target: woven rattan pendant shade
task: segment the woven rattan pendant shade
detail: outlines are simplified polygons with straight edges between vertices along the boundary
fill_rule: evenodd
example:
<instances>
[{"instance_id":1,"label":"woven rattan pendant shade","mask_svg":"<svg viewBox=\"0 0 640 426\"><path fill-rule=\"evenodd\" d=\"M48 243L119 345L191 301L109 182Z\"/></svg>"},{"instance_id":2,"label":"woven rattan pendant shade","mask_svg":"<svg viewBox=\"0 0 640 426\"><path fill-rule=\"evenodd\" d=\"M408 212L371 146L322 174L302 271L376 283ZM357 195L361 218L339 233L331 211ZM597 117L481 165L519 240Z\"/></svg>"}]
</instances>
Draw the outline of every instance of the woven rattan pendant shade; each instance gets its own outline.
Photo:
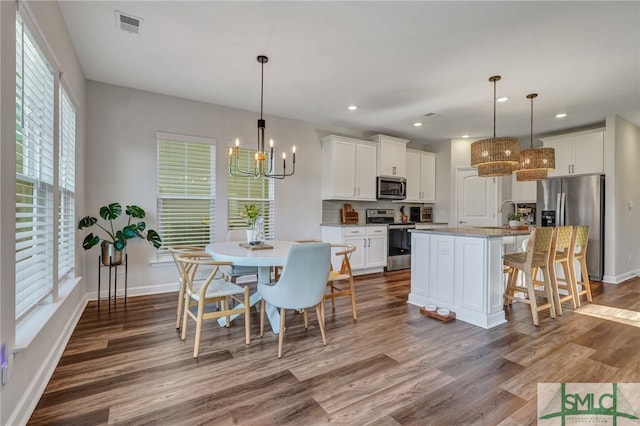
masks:
<instances>
[{"instance_id":1,"label":"woven rattan pendant shade","mask_svg":"<svg viewBox=\"0 0 640 426\"><path fill-rule=\"evenodd\" d=\"M531 100L531 129L530 148L520 151L519 158L519 165L516 171L516 181L533 181L547 179L548 170L555 169L555 149L547 147L533 148L533 99L538 95L534 93L526 96Z\"/></svg>"},{"instance_id":2,"label":"woven rattan pendant shade","mask_svg":"<svg viewBox=\"0 0 640 426\"><path fill-rule=\"evenodd\" d=\"M485 177L491 177L508 175L518 168L519 155L517 138L511 137L504 137L496 138L495 134L496 120L496 82L502 78L499 76L491 76L489 81L494 83L494 103L493 138L477 141L471 144L471 166L478 168L478 176Z\"/></svg>"}]
</instances>

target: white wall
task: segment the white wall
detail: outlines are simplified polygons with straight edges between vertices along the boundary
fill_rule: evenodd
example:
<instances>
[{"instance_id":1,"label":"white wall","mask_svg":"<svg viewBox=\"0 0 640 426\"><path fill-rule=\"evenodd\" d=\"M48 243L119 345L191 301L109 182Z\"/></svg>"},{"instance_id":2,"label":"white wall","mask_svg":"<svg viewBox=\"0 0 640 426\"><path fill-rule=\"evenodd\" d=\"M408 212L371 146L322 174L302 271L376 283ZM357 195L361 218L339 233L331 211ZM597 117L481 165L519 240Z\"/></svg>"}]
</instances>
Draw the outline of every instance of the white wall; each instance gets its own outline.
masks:
<instances>
[{"instance_id":1,"label":"white wall","mask_svg":"<svg viewBox=\"0 0 640 426\"><path fill-rule=\"evenodd\" d=\"M1 1L0 6L0 45L1 57L0 91L2 105L0 109L1 152L0 159L0 239L1 243L0 268L0 339L7 347L10 357L10 381L0 388L0 425L16 425L26 423L53 371L70 335L86 303L84 291L81 285L63 287L59 301L47 303L35 312L46 318L41 327L24 327L24 320L17 326L15 320L15 142L15 30L16 2ZM19 6L22 13L36 25L31 31L38 40L55 72L63 71L62 82L75 101L77 112L77 164L76 175L78 183L76 187L77 205L80 209L84 201L84 168L83 164L85 135L85 87L84 78L71 41L66 30L57 2L21 2ZM27 331L33 331L33 335L27 338Z\"/></svg>"},{"instance_id":2,"label":"white wall","mask_svg":"<svg viewBox=\"0 0 640 426\"><path fill-rule=\"evenodd\" d=\"M621 282L633 276L640 274L640 216L638 212L640 205L640 145L640 128L628 121L616 115L606 117L605 152L605 170L606 174L605 189L605 272L604 281L615 283Z\"/></svg>"},{"instance_id":3,"label":"white wall","mask_svg":"<svg viewBox=\"0 0 640 426\"><path fill-rule=\"evenodd\" d=\"M217 139L216 182L216 240L224 240L226 236L227 215L226 194L228 147L238 136L250 148L255 148L258 113L235 109L96 82L88 81L87 86L88 145L86 163L87 171L87 208L77 216L96 215L100 206L116 201L136 204L146 210L147 228L156 229L156 131ZM321 137L333 133L356 137L363 135L335 128L321 129L311 124L289 119L266 116L266 136L274 139L278 152L290 152L293 144L298 151L295 176L275 181L275 238L280 239L304 239L319 238L322 215L321 186ZM156 251L152 246L140 240L133 240L127 247L129 265L128 286L130 295L175 290L177 278L174 265L170 262L159 265L149 263L156 259ZM97 264L98 248L86 252L85 261L86 289L92 298L97 296ZM80 232L82 238L87 232Z\"/></svg>"}]
</instances>

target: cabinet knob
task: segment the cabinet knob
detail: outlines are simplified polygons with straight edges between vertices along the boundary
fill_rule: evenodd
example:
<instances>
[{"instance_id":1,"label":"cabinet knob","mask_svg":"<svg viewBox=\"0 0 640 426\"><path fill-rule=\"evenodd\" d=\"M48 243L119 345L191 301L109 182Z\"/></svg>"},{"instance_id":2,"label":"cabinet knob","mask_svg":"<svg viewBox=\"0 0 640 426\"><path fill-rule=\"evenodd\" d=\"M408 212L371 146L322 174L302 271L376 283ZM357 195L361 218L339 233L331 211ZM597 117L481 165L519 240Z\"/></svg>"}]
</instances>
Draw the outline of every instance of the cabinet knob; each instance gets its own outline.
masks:
<instances>
[{"instance_id":1,"label":"cabinet knob","mask_svg":"<svg viewBox=\"0 0 640 426\"><path fill-rule=\"evenodd\" d=\"M393 166L392 169L392 174L395 175L396 175L397 171L396 173L396 166Z\"/></svg>"}]
</instances>

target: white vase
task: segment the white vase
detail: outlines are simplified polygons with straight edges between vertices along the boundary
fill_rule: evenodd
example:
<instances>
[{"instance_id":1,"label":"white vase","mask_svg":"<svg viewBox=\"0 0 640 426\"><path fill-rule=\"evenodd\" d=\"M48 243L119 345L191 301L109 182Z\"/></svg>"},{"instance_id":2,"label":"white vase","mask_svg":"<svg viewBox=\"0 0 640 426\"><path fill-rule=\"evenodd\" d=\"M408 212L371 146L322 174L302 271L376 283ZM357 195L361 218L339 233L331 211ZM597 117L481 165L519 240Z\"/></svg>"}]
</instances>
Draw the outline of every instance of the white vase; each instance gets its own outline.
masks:
<instances>
[{"instance_id":1,"label":"white vase","mask_svg":"<svg viewBox=\"0 0 640 426\"><path fill-rule=\"evenodd\" d=\"M516 220L513 220L509 221L509 226L512 228L517 228L524 224L520 221Z\"/></svg>"},{"instance_id":2,"label":"white vase","mask_svg":"<svg viewBox=\"0 0 640 426\"><path fill-rule=\"evenodd\" d=\"M251 243L253 240L253 234L254 232L252 227L251 229L247 229L246 232L247 243Z\"/></svg>"}]
</instances>

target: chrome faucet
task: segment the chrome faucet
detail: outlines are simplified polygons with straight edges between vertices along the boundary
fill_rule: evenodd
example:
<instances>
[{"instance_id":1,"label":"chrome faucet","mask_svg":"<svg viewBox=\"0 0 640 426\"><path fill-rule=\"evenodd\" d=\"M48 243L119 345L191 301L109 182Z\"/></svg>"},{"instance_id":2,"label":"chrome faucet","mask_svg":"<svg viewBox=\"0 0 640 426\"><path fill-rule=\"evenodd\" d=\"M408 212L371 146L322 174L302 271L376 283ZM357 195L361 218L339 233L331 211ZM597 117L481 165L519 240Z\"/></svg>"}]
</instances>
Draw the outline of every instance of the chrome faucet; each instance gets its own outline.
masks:
<instances>
[{"instance_id":1,"label":"chrome faucet","mask_svg":"<svg viewBox=\"0 0 640 426\"><path fill-rule=\"evenodd\" d=\"M499 213L502 213L503 208L506 203L512 203L514 206L514 214L517 214L518 212L518 208L517 203L512 200L508 199L503 201L499 209Z\"/></svg>"}]
</instances>

